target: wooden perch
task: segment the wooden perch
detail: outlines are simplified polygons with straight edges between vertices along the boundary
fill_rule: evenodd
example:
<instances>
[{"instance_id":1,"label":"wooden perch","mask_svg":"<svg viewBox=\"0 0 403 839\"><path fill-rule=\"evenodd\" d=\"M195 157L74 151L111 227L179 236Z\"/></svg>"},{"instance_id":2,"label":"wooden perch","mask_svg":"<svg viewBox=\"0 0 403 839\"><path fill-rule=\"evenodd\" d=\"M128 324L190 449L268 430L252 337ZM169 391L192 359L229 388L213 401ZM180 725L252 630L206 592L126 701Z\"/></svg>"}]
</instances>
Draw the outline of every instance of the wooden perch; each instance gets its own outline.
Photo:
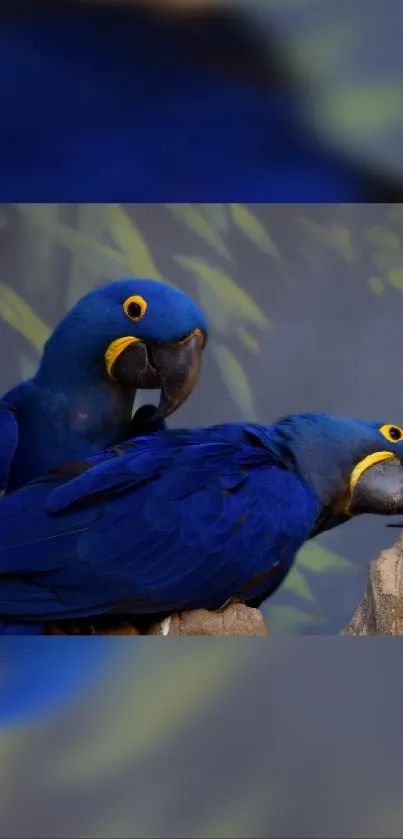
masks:
<instances>
[{"instance_id":1,"label":"wooden perch","mask_svg":"<svg viewBox=\"0 0 403 839\"><path fill-rule=\"evenodd\" d=\"M211 612L202 609L189 612L184 612L173 616L162 623L155 626L150 630L149 634L156 635L176 636L181 635L194 635L257 636L264 636L268 634L262 614L259 610L250 608L238 603L232 603L219 612Z\"/></svg>"},{"instance_id":2,"label":"wooden perch","mask_svg":"<svg viewBox=\"0 0 403 839\"><path fill-rule=\"evenodd\" d=\"M342 633L344 635L403 635L403 535L391 548L382 552L376 561L370 561L365 594L350 623Z\"/></svg>"},{"instance_id":3,"label":"wooden perch","mask_svg":"<svg viewBox=\"0 0 403 839\"><path fill-rule=\"evenodd\" d=\"M145 634L149 635L174 636L200 636L204 635L215 636L223 635L228 636L267 636L268 632L262 615L259 610L247 607L239 603L232 603L219 612L211 612L203 609L176 614L160 623L156 624ZM53 635L80 634L110 635L138 635L143 634L133 624L116 620L107 626L101 621L83 624L85 623L67 621L51 625L48 630L48 634Z\"/></svg>"}]
</instances>

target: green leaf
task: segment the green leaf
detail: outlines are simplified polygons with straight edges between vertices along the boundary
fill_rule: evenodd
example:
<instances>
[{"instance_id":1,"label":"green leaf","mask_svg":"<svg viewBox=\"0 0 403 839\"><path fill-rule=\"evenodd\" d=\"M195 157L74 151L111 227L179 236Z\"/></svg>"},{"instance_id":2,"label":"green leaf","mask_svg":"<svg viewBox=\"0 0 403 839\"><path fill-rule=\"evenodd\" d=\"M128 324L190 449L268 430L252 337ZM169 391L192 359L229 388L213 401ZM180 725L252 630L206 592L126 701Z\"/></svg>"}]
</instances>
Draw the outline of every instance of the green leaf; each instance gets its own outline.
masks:
<instances>
[{"instance_id":1,"label":"green leaf","mask_svg":"<svg viewBox=\"0 0 403 839\"><path fill-rule=\"evenodd\" d=\"M301 571L298 567L294 566L283 582L283 588L298 597L312 603L315 603L315 597L306 579Z\"/></svg>"},{"instance_id":2,"label":"green leaf","mask_svg":"<svg viewBox=\"0 0 403 839\"><path fill-rule=\"evenodd\" d=\"M256 420L253 395L249 384L248 379L242 366L238 360L228 348L228 347L222 344L213 344L213 351L221 374L224 380L228 390L233 400L238 407L245 420L252 421Z\"/></svg>"},{"instance_id":3,"label":"green leaf","mask_svg":"<svg viewBox=\"0 0 403 839\"><path fill-rule=\"evenodd\" d=\"M189 257L182 255L175 255L174 260L184 268L191 272L198 278L207 284L214 293L216 298L216 303L224 305L229 315L237 319L249 322L260 328L267 328L269 321L267 317L257 305L249 294L237 285L233 279L220 268L212 266L204 260L196 257ZM213 314L210 309L207 314Z\"/></svg>"},{"instance_id":4,"label":"green leaf","mask_svg":"<svg viewBox=\"0 0 403 839\"><path fill-rule=\"evenodd\" d=\"M332 246L342 254L346 262L353 264L356 258L356 250L353 244L350 230L346 226L335 224L331 226L330 231Z\"/></svg>"},{"instance_id":5,"label":"green leaf","mask_svg":"<svg viewBox=\"0 0 403 839\"><path fill-rule=\"evenodd\" d=\"M74 252L70 252L70 268L67 286L66 303L67 309L71 306L86 292L99 282L104 275L105 268L100 275L98 268L98 259L94 259L94 264L84 264L82 260L77 259ZM77 232L91 242L103 242L105 231L105 220L104 205L78 204L76 208L77 224ZM110 273L107 279L117 279L122 273L123 269L119 264L112 275Z\"/></svg>"},{"instance_id":6,"label":"green leaf","mask_svg":"<svg viewBox=\"0 0 403 839\"><path fill-rule=\"evenodd\" d=\"M237 327L237 334L239 339L245 348L252 353L256 354L261 352L261 348L257 339L246 330L242 327Z\"/></svg>"},{"instance_id":7,"label":"green leaf","mask_svg":"<svg viewBox=\"0 0 403 839\"><path fill-rule=\"evenodd\" d=\"M354 566L350 561L333 551L326 548L314 542L310 541L303 546L298 553L297 558L297 564L306 570L315 573L325 573L339 571L353 570Z\"/></svg>"},{"instance_id":8,"label":"green leaf","mask_svg":"<svg viewBox=\"0 0 403 839\"><path fill-rule=\"evenodd\" d=\"M226 336L234 332L234 319L231 312L226 306L223 300L218 297L214 286L205 282L200 279L196 279L198 298L200 305L207 314L210 326L220 334Z\"/></svg>"},{"instance_id":9,"label":"green leaf","mask_svg":"<svg viewBox=\"0 0 403 839\"><path fill-rule=\"evenodd\" d=\"M371 276L368 280L368 284L370 288L373 293L378 295L382 293L384 290L384 286L383 282L381 278L377 276Z\"/></svg>"},{"instance_id":10,"label":"green leaf","mask_svg":"<svg viewBox=\"0 0 403 839\"><path fill-rule=\"evenodd\" d=\"M271 236L261 221L246 205L233 203L229 205L232 217L239 230L258 248L280 262L280 255L277 247Z\"/></svg>"},{"instance_id":11,"label":"green leaf","mask_svg":"<svg viewBox=\"0 0 403 839\"><path fill-rule=\"evenodd\" d=\"M322 225L306 217L299 217L298 222L316 241L323 245L334 249L343 257L348 264L353 264L357 256L350 229L344 225L336 224L326 225Z\"/></svg>"},{"instance_id":12,"label":"green leaf","mask_svg":"<svg viewBox=\"0 0 403 839\"><path fill-rule=\"evenodd\" d=\"M283 635L298 634L303 630L323 622L320 617L311 613L290 606L280 605L273 605L268 607L267 612L267 622L269 635Z\"/></svg>"},{"instance_id":13,"label":"green leaf","mask_svg":"<svg viewBox=\"0 0 403 839\"><path fill-rule=\"evenodd\" d=\"M26 339L34 348L37 353L41 355L45 343L50 334L50 329L41 319L19 294L3 283L0 283L0 316L3 321L7 323Z\"/></svg>"},{"instance_id":14,"label":"green leaf","mask_svg":"<svg viewBox=\"0 0 403 839\"><path fill-rule=\"evenodd\" d=\"M227 232L228 226L227 205L220 203L211 204L207 203L205 204L198 204L196 205L199 209L206 217L215 228L221 232Z\"/></svg>"},{"instance_id":15,"label":"green leaf","mask_svg":"<svg viewBox=\"0 0 403 839\"><path fill-rule=\"evenodd\" d=\"M378 248L382 248L395 252L400 252L402 243L400 237L390 231L387 227L379 226L374 226L366 230L364 235L367 242L370 244L374 245Z\"/></svg>"},{"instance_id":16,"label":"green leaf","mask_svg":"<svg viewBox=\"0 0 403 839\"><path fill-rule=\"evenodd\" d=\"M203 212L202 213L196 204L165 204L169 211L181 222L204 241L217 250L219 254L227 259L231 259L231 255L219 234ZM212 207L221 205L208 205Z\"/></svg>"},{"instance_id":17,"label":"green leaf","mask_svg":"<svg viewBox=\"0 0 403 839\"><path fill-rule=\"evenodd\" d=\"M325 123L327 131L332 131L334 137L347 136L355 141L367 138L382 133L398 126L403 116L403 88L399 85L394 86L388 84L363 84L346 86L327 91L326 96L321 98L317 111L319 119Z\"/></svg>"},{"instance_id":18,"label":"green leaf","mask_svg":"<svg viewBox=\"0 0 403 839\"><path fill-rule=\"evenodd\" d=\"M41 209L44 205L28 204L17 204L16 207L25 215L32 227L46 232L52 236L54 243L65 246L80 264L84 266L98 279L117 279L126 273L133 271L126 255L119 250L111 247L102 242L83 235L78 231L57 221L51 221L46 213ZM96 208L99 213L99 205L91 205Z\"/></svg>"},{"instance_id":19,"label":"green leaf","mask_svg":"<svg viewBox=\"0 0 403 839\"><path fill-rule=\"evenodd\" d=\"M333 245L331 229L325 225L322 225L305 216L297 217L297 223L308 233L324 245Z\"/></svg>"},{"instance_id":20,"label":"green leaf","mask_svg":"<svg viewBox=\"0 0 403 839\"><path fill-rule=\"evenodd\" d=\"M390 285L394 288L398 290L403 290L403 265L396 265L391 268L388 272L388 281Z\"/></svg>"},{"instance_id":21,"label":"green leaf","mask_svg":"<svg viewBox=\"0 0 403 839\"><path fill-rule=\"evenodd\" d=\"M158 270L153 258L152 254L144 237L134 221L120 204L106 204L105 207L108 231L114 241L124 255L127 263L132 274L138 277L162 280L162 276Z\"/></svg>"},{"instance_id":22,"label":"green leaf","mask_svg":"<svg viewBox=\"0 0 403 839\"><path fill-rule=\"evenodd\" d=\"M59 222L59 205L53 203L41 205L41 215L43 226L40 230L29 225L29 229L25 235L24 259L26 271L33 275L33 280L43 288L48 288L52 286L54 282L54 267L55 241L52 232L52 227Z\"/></svg>"}]
</instances>

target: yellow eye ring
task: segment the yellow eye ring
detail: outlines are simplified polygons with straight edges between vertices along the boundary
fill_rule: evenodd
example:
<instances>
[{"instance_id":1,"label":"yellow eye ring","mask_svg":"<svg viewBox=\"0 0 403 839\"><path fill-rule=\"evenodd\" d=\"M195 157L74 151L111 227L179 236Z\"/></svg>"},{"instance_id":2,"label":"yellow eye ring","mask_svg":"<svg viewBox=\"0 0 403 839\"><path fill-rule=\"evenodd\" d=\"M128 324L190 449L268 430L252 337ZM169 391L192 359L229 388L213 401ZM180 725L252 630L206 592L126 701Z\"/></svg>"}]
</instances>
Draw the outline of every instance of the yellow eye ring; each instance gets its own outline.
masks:
<instances>
[{"instance_id":1,"label":"yellow eye ring","mask_svg":"<svg viewBox=\"0 0 403 839\"><path fill-rule=\"evenodd\" d=\"M139 295L132 295L125 300L123 304L123 308L126 315L130 320L134 321L138 321L145 315L147 308L147 302Z\"/></svg>"},{"instance_id":2,"label":"yellow eye ring","mask_svg":"<svg viewBox=\"0 0 403 839\"><path fill-rule=\"evenodd\" d=\"M403 438L403 431L399 426L388 424L384 424L379 430L382 435L388 440L393 443L401 441Z\"/></svg>"}]
</instances>

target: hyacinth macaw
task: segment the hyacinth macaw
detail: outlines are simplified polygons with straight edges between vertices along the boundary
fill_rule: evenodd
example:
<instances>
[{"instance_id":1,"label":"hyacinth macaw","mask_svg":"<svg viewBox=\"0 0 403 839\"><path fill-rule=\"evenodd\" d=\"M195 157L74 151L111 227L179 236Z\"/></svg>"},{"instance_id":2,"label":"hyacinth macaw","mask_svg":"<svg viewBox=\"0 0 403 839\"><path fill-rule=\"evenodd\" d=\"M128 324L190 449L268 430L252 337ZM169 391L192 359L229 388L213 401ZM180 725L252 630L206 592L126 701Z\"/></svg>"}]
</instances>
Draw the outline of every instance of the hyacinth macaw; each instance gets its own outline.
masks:
<instances>
[{"instance_id":1,"label":"hyacinth macaw","mask_svg":"<svg viewBox=\"0 0 403 839\"><path fill-rule=\"evenodd\" d=\"M133 405L138 389L160 389L161 397L153 418L157 424L179 407L192 391L198 377L201 353L207 334L206 318L200 307L182 292L164 283L145 279L123 279L98 287L80 300L59 323L48 340L36 375L13 389L3 397L3 402L13 409L18 427L18 443L16 447L12 416L5 408L0 416L0 456L9 472L8 489L12 490L63 462L86 458L103 448L136 435L136 416L132 422ZM143 411L141 428L145 428Z\"/></svg>"},{"instance_id":2,"label":"hyacinth macaw","mask_svg":"<svg viewBox=\"0 0 403 839\"><path fill-rule=\"evenodd\" d=\"M0 614L4 619L48 622L130 613L133 619L161 620L176 612L199 608L218 609L234 598L256 607L275 590L291 569L296 553L306 540L361 513L393 514L403 512L403 431L399 426L356 421L316 413L286 417L270 427L248 424L225 425L204 429L163 431L141 437L75 465L72 479L72 468L59 468L5 497L0 504Z\"/></svg>"}]
</instances>

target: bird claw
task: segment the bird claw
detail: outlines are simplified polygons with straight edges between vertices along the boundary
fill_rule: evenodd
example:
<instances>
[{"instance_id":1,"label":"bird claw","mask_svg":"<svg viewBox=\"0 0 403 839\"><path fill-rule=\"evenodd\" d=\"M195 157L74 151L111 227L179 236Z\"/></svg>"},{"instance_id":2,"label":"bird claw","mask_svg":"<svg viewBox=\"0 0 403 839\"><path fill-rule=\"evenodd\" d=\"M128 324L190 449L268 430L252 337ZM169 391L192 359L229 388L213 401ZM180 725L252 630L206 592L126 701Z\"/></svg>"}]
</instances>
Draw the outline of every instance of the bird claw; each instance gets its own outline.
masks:
<instances>
[{"instance_id":1,"label":"bird claw","mask_svg":"<svg viewBox=\"0 0 403 839\"><path fill-rule=\"evenodd\" d=\"M214 611L218 613L222 613L223 612L232 604L243 604L243 602L240 598L236 597L229 597L224 603L224 604L219 607L215 610Z\"/></svg>"}]
</instances>

